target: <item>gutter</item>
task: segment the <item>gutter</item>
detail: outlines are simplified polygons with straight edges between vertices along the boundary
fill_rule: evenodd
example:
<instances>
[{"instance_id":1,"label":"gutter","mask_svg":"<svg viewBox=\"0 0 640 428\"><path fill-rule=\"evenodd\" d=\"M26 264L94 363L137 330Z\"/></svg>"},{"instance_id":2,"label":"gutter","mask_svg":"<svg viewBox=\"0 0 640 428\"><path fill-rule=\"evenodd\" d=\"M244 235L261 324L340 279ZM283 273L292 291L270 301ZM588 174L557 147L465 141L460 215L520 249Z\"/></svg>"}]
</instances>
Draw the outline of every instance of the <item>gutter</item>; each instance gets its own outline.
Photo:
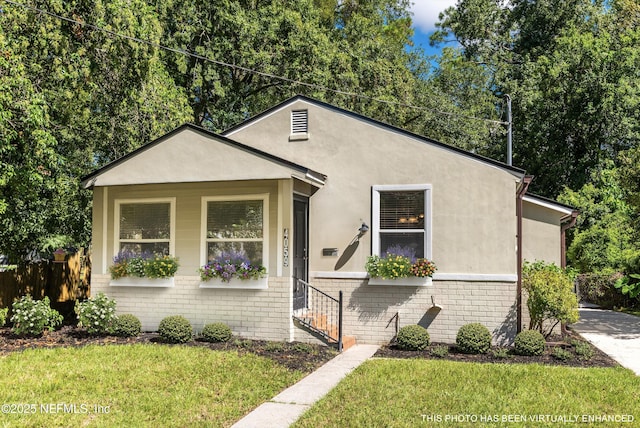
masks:
<instances>
[{"instance_id":1,"label":"gutter","mask_svg":"<svg viewBox=\"0 0 640 428\"><path fill-rule=\"evenodd\" d=\"M571 228L575 226L577 219L578 214L579 216L579 211L573 210L570 214L564 217L560 220L561 226L561 266L563 269L566 268L566 231Z\"/></svg>"},{"instance_id":2,"label":"gutter","mask_svg":"<svg viewBox=\"0 0 640 428\"><path fill-rule=\"evenodd\" d=\"M522 329L522 278L523 256L523 241L522 237L523 223L523 200L529 186L534 176L524 176L517 191L516 204L517 228L517 285L516 308L516 333L519 333Z\"/></svg>"}]
</instances>

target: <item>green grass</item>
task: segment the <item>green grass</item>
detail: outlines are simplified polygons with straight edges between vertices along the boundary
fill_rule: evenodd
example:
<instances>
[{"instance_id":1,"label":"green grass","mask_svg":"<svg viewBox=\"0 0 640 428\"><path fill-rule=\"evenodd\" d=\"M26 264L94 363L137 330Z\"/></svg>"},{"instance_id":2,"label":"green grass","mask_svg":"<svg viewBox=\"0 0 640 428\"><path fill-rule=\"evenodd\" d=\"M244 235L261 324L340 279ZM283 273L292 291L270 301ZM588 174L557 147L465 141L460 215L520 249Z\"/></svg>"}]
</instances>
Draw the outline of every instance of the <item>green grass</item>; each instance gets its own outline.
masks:
<instances>
[{"instance_id":1,"label":"green grass","mask_svg":"<svg viewBox=\"0 0 640 428\"><path fill-rule=\"evenodd\" d=\"M373 359L359 367L324 398L303 415L294 427L347 427L487 426L558 426L557 422L527 420L535 415L576 415L580 418L584 415L632 415L636 424L640 419L640 377L634 376L632 372L621 368L586 369L528 364L484 364L429 360L399 360ZM611 423L598 426L630 426L634 424ZM514 423L501 420L511 416ZM487 417L499 418L496 424ZM527 418L523 423L516 420L522 417Z\"/></svg>"},{"instance_id":2,"label":"green grass","mask_svg":"<svg viewBox=\"0 0 640 428\"><path fill-rule=\"evenodd\" d=\"M625 313L640 317L640 309L634 308L632 309L622 309L621 311Z\"/></svg>"},{"instance_id":3,"label":"green grass","mask_svg":"<svg viewBox=\"0 0 640 428\"><path fill-rule=\"evenodd\" d=\"M268 359L249 354L239 355L235 352L212 351L205 348L155 345L133 345L129 346L89 346L82 348L64 348L29 350L0 357L0 389L2 396L1 404L10 404L16 412L33 411L29 414L8 414L6 405L0 415L0 426L31 426L35 427L72 426L155 426L172 427L195 426L229 426L257 406L304 376L302 372L292 372Z\"/></svg>"}]
</instances>

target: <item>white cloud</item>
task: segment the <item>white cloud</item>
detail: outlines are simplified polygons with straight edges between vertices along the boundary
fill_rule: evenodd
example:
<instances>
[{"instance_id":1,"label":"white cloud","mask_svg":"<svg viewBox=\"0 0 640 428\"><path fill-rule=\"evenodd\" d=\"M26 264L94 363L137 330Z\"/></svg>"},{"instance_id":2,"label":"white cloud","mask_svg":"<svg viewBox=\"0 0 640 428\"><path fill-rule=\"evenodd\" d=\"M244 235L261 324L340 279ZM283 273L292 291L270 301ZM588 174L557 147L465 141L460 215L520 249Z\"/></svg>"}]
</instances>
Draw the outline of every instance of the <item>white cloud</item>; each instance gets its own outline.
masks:
<instances>
[{"instance_id":1,"label":"white cloud","mask_svg":"<svg viewBox=\"0 0 640 428\"><path fill-rule=\"evenodd\" d=\"M413 0L412 3L411 10L413 13L413 26L425 33L428 33L435 30L435 23L438 22L439 13L443 11L450 6L454 6L458 2L455 0Z\"/></svg>"}]
</instances>

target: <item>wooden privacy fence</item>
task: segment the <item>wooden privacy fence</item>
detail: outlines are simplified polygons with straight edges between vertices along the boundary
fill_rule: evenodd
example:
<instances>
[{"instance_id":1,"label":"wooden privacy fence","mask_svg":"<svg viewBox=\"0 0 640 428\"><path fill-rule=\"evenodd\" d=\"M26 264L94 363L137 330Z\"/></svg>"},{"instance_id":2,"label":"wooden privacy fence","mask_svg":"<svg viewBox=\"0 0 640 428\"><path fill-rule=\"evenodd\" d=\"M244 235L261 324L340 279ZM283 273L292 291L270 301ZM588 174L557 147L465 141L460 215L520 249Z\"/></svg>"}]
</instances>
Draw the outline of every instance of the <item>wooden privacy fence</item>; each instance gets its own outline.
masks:
<instances>
[{"instance_id":1,"label":"wooden privacy fence","mask_svg":"<svg viewBox=\"0 0 640 428\"><path fill-rule=\"evenodd\" d=\"M65 260L61 262L46 260L18 267L17 269L0 272L0 307L11 307L14 299L29 294L38 301L48 295L53 308L57 303L72 302L76 300L89 297L89 283L91 263L90 257L81 250L76 253L66 256Z\"/></svg>"}]
</instances>

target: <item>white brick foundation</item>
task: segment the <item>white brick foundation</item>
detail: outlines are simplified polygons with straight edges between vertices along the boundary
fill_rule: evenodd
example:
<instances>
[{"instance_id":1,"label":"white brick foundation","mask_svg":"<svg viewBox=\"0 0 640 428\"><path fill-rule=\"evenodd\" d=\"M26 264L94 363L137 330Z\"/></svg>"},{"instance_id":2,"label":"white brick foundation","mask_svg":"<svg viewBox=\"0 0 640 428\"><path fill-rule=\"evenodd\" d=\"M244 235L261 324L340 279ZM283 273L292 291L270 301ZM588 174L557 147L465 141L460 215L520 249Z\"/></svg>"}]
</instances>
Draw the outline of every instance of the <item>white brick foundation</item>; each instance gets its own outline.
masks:
<instances>
[{"instance_id":1,"label":"white brick foundation","mask_svg":"<svg viewBox=\"0 0 640 428\"><path fill-rule=\"evenodd\" d=\"M427 329L433 342L455 343L457 331L462 325L473 322L483 323L492 333L496 344L507 344L512 342L516 332L516 283L494 282L433 281L433 286L419 287L389 286L371 286L364 280L338 279L318 279L311 280L314 286L335 297L342 289L345 311L343 323L344 327L344 334L355 336L359 343L386 344L393 338L396 332L396 320L399 327L411 324L419 324ZM442 309L433 308L431 296Z\"/></svg>"},{"instance_id":2,"label":"white brick foundation","mask_svg":"<svg viewBox=\"0 0 640 428\"><path fill-rule=\"evenodd\" d=\"M355 336L359 343L386 344L395 336L396 328L417 323L428 329L432 342L454 343L457 332L462 325L473 322L480 322L492 332L495 344L511 344L516 333L516 283L498 282L433 281L433 285L424 287L374 286L361 279L312 279L313 286L337 298L339 290L343 290L344 308L343 330L345 335ZM131 313L139 317L145 331L155 331L163 318L170 315L184 315L198 333L206 323L223 322L229 325L235 334L251 339L279 340L318 341L302 330L293 326L291 306L291 281L287 278L269 278L269 288L265 290L225 289L201 289L198 277L175 277L175 286L171 288L131 287L109 287L110 276L93 274L92 279L92 296L102 292L116 300L118 314ZM432 307L431 296L442 309Z\"/></svg>"},{"instance_id":3,"label":"white brick foundation","mask_svg":"<svg viewBox=\"0 0 640 428\"><path fill-rule=\"evenodd\" d=\"M91 295L94 296L101 292L116 300L118 314L132 313L141 319L143 331L156 331L161 320L168 315L182 315L190 321L196 332L200 331L206 323L224 322L232 329L233 333L246 338L269 340L291 340L291 287L289 278L269 278L269 288L265 290L239 289L209 289L199 288L200 281L198 277L176 276L174 288L136 287L117 287L109 286L110 276L92 274Z\"/></svg>"}]
</instances>

